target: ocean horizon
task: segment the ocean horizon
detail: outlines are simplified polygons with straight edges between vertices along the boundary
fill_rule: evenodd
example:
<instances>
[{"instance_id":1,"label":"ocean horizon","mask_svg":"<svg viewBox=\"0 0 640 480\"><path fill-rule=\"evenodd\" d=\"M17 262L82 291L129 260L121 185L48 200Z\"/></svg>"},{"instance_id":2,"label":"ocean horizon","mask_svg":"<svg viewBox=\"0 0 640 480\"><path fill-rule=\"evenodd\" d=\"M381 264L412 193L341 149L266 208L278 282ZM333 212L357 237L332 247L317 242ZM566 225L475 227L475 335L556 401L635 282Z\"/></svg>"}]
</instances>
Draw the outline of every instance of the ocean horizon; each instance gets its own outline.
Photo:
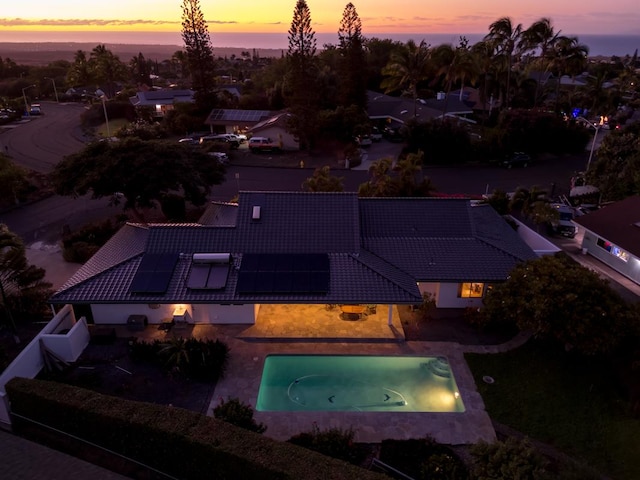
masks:
<instances>
[{"instance_id":1,"label":"ocean horizon","mask_svg":"<svg viewBox=\"0 0 640 480\"><path fill-rule=\"evenodd\" d=\"M0 42L19 43L83 43L149 45L174 45L178 47L183 45L180 32L69 32L52 32L0 31ZM287 33L248 33L210 32L210 37L214 48L229 48L286 50L288 46ZM575 34L580 42L588 46L590 56L618 56L633 55L640 47L640 35L609 35ZM411 39L418 43L423 40L432 46L444 44L457 44L463 35L471 45L483 39L486 33L440 33L436 34L426 33L366 33L365 38L389 39L405 43ZM316 37L318 49L322 49L323 45L339 43L337 33L316 33Z\"/></svg>"}]
</instances>

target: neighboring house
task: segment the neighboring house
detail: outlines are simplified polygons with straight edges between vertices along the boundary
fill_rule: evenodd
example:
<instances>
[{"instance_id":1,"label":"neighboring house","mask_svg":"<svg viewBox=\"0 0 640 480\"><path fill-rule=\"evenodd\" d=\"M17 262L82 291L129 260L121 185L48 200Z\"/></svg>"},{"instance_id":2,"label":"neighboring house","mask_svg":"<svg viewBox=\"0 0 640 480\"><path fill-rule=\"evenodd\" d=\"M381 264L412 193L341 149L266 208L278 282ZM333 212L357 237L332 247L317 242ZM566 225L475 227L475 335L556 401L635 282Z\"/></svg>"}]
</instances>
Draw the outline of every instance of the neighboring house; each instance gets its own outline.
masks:
<instances>
[{"instance_id":1,"label":"neighboring house","mask_svg":"<svg viewBox=\"0 0 640 480\"><path fill-rule=\"evenodd\" d=\"M292 114L284 112L280 112L258 123L247 131L253 136L257 136L270 138L279 144L282 150L299 150L299 143L295 136L289 132L287 123Z\"/></svg>"},{"instance_id":2,"label":"neighboring house","mask_svg":"<svg viewBox=\"0 0 640 480\"><path fill-rule=\"evenodd\" d=\"M489 205L474 205L467 199L409 198L360 198L353 193L239 192L239 204L213 203L197 224L127 224L51 297L52 305L70 304L95 324L126 324L131 315L143 315L153 324L173 319L202 324L255 323L262 304L307 304L388 305L390 320L392 305L421 303L423 293L431 293L440 309L478 307L491 284L505 281L514 265L537 256Z\"/></svg>"},{"instance_id":3,"label":"neighboring house","mask_svg":"<svg viewBox=\"0 0 640 480\"><path fill-rule=\"evenodd\" d=\"M640 285L640 196L633 196L574 219L574 222L583 227L585 231L582 244L583 252L590 254L636 283Z\"/></svg>"},{"instance_id":4,"label":"neighboring house","mask_svg":"<svg viewBox=\"0 0 640 480\"><path fill-rule=\"evenodd\" d=\"M394 97L380 93L368 91L368 103L367 110L369 118L377 124L383 124L392 128L397 128L403 125L409 120L414 118L419 121L424 122L445 116L466 119L465 116L473 113L473 109L459 99L459 95L451 95L447 96L443 93L439 94L437 98L428 100L420 99L415 100L402 97Z\"/></svg>"},{"instance_id":5,"label":"neighboring house","mask_svg":"<svg viewBox=\"0 0 640 480\"><path fill-rule=\"evenodd\" d=\"M137 108L151 108L154 117L161 117L165 116L167 112L173 109L176 103L194 103L194 91L190 90L183 90L163 89L161 90L138 91L136 96L130 97L130 102Z\"/></svg>"},{"instance_id":6,"label":"neighboring house","mask_svg":"<svg viewBox=\"0 0 640 480\"><path fill-rule=\"evenodd\" d=\"M267 110L221 109L213 109L207 118L204 123L209 126L212 132L227 133L245 132L250 128L262 121L271 117L272 113Z\"/></svg>"}]
</instances>

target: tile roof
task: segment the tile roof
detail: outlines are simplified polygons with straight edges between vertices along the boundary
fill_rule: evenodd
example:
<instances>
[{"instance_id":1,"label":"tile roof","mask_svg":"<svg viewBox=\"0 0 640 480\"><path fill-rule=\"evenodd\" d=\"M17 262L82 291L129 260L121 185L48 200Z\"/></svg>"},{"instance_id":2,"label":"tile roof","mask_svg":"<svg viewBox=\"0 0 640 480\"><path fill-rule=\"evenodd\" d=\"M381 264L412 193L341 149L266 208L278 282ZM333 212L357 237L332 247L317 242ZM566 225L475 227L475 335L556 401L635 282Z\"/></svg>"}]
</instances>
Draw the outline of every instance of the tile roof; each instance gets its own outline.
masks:
<instances>
[{"instance_id":1,"label":"tile roof","mask_svg":"<svg viewBox=\"0 0 640 480\"><path fill-rule=\"evenodd\" d=\"M210 226L236 226L237 213L238 211L237 204L222 202L211 202L207 207L205 211L198 221L198 224Z\"/></svg>"},{"instance_id":2,"label":"tile roof","mask_svg":"<svg viewBox=\"0 0 640 480\"><path fill-rule=\"evenodd\" d=\"M131 259L144 253L149 230L145 225L137 224L127 223L95 254L62 286L60 290L65 290L80 283L87 281Z\"/></svg>"},{"instance_id":3,"label":"tile roof","mask_svg":"<svg viewBox=\"0 0 640 480\"><path fill-rule=\"evenodd\" d=\"M472 207L468 200L423 198L359 198L353 193L240 192L239 204L214 203L203 217L207 224L157 224L146 226L128 224L111 240L54 295L51 303L214 303L218 302L301 303L414 303L421 301L416 281L503 281L516 263L536 256L489 206ZM328 294L241 295L236 292L237 272L244 253L322 253L330 255L330 285ZM144 253L178 253L179 259L165 294L132 294L128 290ZM230 253L232 260L226 288L219 290L190 290L186 288L193 253ZM254 210L258 205L261 209L257 219Z\"/></svg>"},{"instance_id":4,"label":"tile roof","mask_svg":"<svg viewBox=\"0 0 640 480\"><path fill-rule=\"evenodd\" d=\"M640 196L633 196L618 202L616 202L586 215L575 218L574 221L578 224L600 236L637 257L640 257Z\"/></svg>"}]
</instances>

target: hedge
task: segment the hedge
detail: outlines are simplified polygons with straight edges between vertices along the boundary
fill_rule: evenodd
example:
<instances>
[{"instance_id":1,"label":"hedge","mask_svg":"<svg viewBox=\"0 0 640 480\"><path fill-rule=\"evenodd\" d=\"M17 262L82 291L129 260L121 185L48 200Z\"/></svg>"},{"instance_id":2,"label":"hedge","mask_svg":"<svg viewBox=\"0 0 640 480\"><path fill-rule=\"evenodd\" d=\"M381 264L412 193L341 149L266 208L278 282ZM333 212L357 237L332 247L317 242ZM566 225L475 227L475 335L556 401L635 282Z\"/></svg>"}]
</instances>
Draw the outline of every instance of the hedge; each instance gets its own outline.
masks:
<instances>
[{"instance_id":1,"label":"hedge","mask_svg":"<svg viewBox=\"0 0 640 480\"><path fill-rule=\"evenodd\" d=\"M237 478L330 480L351 478L383 480L387 477L285 442L280 442L198 413L178 408L127 400L100 394L92 391L50 381L14 378L5 387L14 413L84 439L114 451L181 479L233 479ZM21 419L14 417L16 430L20 430Z\"/></svg>"}]
</instances>

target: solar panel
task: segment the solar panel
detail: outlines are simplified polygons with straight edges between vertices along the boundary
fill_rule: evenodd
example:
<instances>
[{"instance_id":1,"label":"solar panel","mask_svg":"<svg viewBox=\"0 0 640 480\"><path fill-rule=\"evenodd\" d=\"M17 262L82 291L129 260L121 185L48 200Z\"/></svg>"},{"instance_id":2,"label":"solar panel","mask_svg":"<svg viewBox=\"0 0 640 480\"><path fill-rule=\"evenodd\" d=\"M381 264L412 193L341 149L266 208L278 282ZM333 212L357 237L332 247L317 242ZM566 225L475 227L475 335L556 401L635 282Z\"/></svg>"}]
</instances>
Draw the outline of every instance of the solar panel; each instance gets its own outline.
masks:
<instances>
[{"instance_id":1,"label":"solar panel","mask_svg":"<svg viewBox=\"0 0 640 480\"><path fill-rule=\"evenodd\" d=\"M229 264L212 264L210 270L209 277L206 284L206 289L222 289L226 286L229 269Z\"/></svg>"},{"instance_id":2,"label":"solar panel","mask_svg":"<svg viewBox=\"0 0 640 480\"><path fill-rule=\"evenodd\" d=\"M262 110L244 110L222 109L214 109L209 116L209 121L226 121L230 122L234 121L243 122L251 122L256 123L265 118L270 117L270 111Z\"/></svg>"},{"instance_id":3,"label":"solar panel","mask_svg":"<svg viewBox=\"0 0 640 480\"><path fill-rule=\"evenodd\" d=\"M327 254L245 254L241 263L237 287L238 294L306 294L313 293L324 294L328 293L330 280L329 259Z\"/></svg>"},{"instance_id":4,"label":"solar panel","mask_svg":"<svg viewBox=\"0 0 640 480\"><path fill-rule=\"evenodd\" d=\"M130 288L130 293L165 293L171 280L179 255L172 253L146 253L143 257L132 281Z\"/></svg>"},{"instance_id":5,"label":"solar panel","mask_svg":"<svg viewBox=\"0 0 640 480\"><path fill-rule=\"evenodd\" d=\"M196 289L203 288L207 283L209 275L210 266L206 264L200 265L194 264L191 268L187 281L187 288L192 289Z\"/></svg>"}]
</instances>

